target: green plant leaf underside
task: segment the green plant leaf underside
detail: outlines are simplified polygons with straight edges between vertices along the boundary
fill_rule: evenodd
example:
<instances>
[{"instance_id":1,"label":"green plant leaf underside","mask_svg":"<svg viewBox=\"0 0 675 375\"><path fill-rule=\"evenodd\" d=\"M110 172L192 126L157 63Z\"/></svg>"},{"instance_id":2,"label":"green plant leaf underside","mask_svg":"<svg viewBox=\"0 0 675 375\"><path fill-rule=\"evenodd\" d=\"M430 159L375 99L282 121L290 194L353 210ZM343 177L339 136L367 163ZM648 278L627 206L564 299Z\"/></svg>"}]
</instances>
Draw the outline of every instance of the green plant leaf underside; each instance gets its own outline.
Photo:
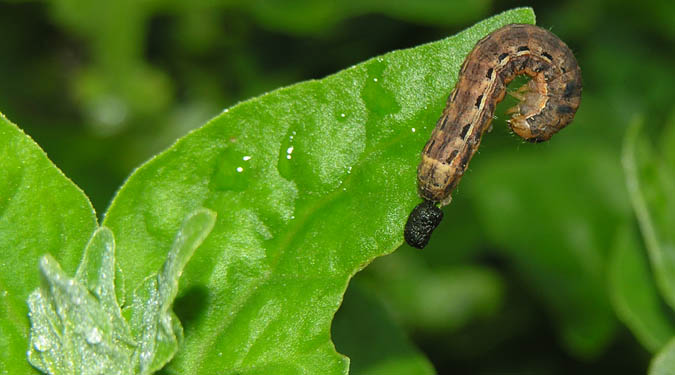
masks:
<instances>
[{"instance_id":1,"label":"green plant leaf underside","mask_svg":"<svg viewBox=\"0 0 675 375\"><path fill-rule=\"evenodd\" d=\"M96 231L85 251L85 256L75 278L70 278L61 268L57 261L49 254L40 259L40 270L43 277L43 285L29 296L28 303L30 310L31 329L30 346L28 357L33 365L48 374L60 375L65 374L97 374L104 373L121 375L132 374L132 364L130 360L135 342L131 336L128 326L115 299L114 286L114 241L112 233L106 227Z\"/></svg>"},{"instance_id":2,"label":"green plant leaf underside","mask_svg":"<svg viewBox=\"0 0 675 375\"><path fill-rule=\"evenodd\" d=\"M136 373L143 375L151 374L165 366L168 361L172 359L183 336L183 328L171 309L178 290L178 281L186 264L211 231L215 222L216 215L212 210L198 209L186 218L175 238L167 258L159 272L148 277L143 282L134 292L131 302L125 309L125 314L130 324L132 333L138 343L133 361L136 365Z\"/></svg>"},{"instance_id":3,"label":"green plant leaf underside","mask_svg":"<svg viewBox=\"0 0 675 375\"><path fill-rule=\"evenodd\" d=\"M175 309L185 328L185 343L165 371L174 374L236 373L241 374L343 374L348 372L348 360L336 352L330 338L330 322L341 301L350 277L378 256L389 253L402 244L402 232L406 217L417 201L415 173L420 151L429 135L454 84L463 59L479 39L495 29L510 23L534 23L532 9L520 8L492 17L450 38L411 49L388 53L317 81L309 81L278 90L234 106L137 170L120 190L105 217L104 225L112 229L118 239L117 260L125 276L127 298L151 271L159 267L184 216L200 206L217 212L217 220L212 232L186 267Z\"/></svg>"},{"instance_id":4,"label":"green plant leaf underside","mask_svg":"<svg viewBox=\"0 0 675 375\"><path fill-rule=\"evenodd\" d=\"M97 229L85 250L82 261L74 278L70 278L61 268L56 260L49 254L40 259L40 270L43 277L43 285L32 293L28 300L31 324L30 348L28 352L29 362L46 373L54 375L81 374L142 375L151 374L160 369L174 356L183 334L182 327L170 309L176 295L180 274L194 252L211 230L215 221L215 213L205 209L200 209L187 217L179 231L161 271L152 274L134 291L131 303L123 310L127 318L123 317L115 292L115 245L113 232L104 227Z\"/></svg>"}]
</instances>

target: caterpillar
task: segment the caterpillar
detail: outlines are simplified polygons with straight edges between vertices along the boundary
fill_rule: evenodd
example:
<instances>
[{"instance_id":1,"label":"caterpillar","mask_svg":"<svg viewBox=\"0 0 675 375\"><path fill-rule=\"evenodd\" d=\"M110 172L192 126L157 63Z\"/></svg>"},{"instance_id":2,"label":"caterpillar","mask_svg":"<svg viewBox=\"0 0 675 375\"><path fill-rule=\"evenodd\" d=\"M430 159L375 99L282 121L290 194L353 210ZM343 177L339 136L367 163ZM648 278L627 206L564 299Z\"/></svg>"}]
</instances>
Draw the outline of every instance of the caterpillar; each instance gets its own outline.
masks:
<instances>
[{"instance_id":1,"label":"caterpillar","mask_svg":"<svg viewBox=\"0 0 675 375\"><path fill-rule=\"evenodd\" d=\"M528 142L544 142L571 122L580 104L582 85L580 69L574 55L567 45L551 32L536 26L525 24L511 24L498 29L479 41L462 64L456 86L449 96L446 106L423 150L417 172L418 193L423 202L416 206L409 216L404 231L404 238L409 245L420 249L426 246L433 231L441 221L443 214L439 207L451 203L451 193L459 183L471 159L479 147L483 134L490 128L496 106L505 97L507 85L516 77L522 74L530 77L529 82L511 94L519 100L518 104L507 111L513 116L507 121L511 130Z\"/></svg>"}]
</instances>

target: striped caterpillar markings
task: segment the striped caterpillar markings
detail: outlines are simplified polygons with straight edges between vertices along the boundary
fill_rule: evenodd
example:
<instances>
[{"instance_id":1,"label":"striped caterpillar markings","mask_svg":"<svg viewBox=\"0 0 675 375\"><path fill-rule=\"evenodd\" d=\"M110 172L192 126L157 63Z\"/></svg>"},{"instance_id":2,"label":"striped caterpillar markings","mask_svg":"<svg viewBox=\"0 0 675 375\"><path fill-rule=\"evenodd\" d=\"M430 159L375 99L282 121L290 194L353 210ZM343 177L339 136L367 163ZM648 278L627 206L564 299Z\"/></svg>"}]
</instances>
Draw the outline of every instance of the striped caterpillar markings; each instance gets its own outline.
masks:
<instances>
[{"instance_id":1,"label":"striped caterpillar markings","mask_svg":"<svg viewBox=\"0 0 675 375\"><path fill-rule=\"evenodd\" d=\"M572 52L562 41L549 31L528 24L511 24L498 29L478 42L463 63L456 86L449 96L447 104L423 151L417 174L418 192L423 201L410 214L404 233L405 239L411 246L422 248L427 244L431 234L442 218L442 213L437 205L444 206L451 202L451 193L458 184L480 144L482 136L489 128L494 115L496 106L505 97L507 85L518 75L525 74L531 78L527 84L511 94L521 101L508 111L513 116L507 121L513 132L529 142L544 142L572 121L580 102L582 85L580 69Z\"/></svg>"}]
</instances>

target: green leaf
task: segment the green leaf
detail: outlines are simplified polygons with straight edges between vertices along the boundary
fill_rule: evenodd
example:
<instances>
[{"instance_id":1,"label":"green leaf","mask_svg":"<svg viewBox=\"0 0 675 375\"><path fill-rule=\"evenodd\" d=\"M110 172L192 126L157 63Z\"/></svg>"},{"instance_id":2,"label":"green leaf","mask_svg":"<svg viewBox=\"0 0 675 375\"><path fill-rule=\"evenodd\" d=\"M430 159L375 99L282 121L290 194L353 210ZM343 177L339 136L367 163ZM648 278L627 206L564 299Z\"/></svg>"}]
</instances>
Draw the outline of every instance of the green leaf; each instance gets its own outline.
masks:
<instances>
[{"instance_id":1,"label":"green leaf","mask_svg":"<svg viewBox=\"0 0 675 375\"><path fill-rule=\"evenodd\" d=\"M86 248L75 278L71 279L49 254L40 259L40 267L44 282L42 287L31 294L28 300L31 322L31 345L28 355L30 363L44 372L55 375L72 374L150 374L164 366L175 354L182 332L182 327L170 310L175 297L181 272L196 249L210 232L215 221L215 212L203 209L189 216L176 236L175 242L161 271L152 275L136 290L131 305L124 310L130 315L129 324L123 317L115 295L115 247L113 233L105 227L97 230Z\"/></svg>"},{"instance_id":2,"label":"green leaf","mask_svg":"<svg viewBox=\"0 0 675 375\"><path fill-rule=\"evenodd\" d=\"M456 36L441 41L377 57L319 81L303 82L236 105L137 170L120 190L104 220L118 237L118 260L128 286L137 287L151 270L158 268L183 217L198 207L208 207L219 213L215 228L186 269L176 310L186 328L185 344L168 367L168 373L193 374L201 373L278 374L305 373L346 374L348 361L336 353L330 338L330 324L351 276L377 256L391 252L402 243L402 229L408 214L418 200L414 175L421 151L456 80L461 62L478 40L500 26L511 23L534 23L532 9L524 8L506 12L482 22Z\"/></svg>"},{"instance_id":3,"label":"green leaf","mask_svg":"<svg viewBox=\"0 0 675 375\"><path fill-rule=\"evenodd\" d=\"M115 243L113 233L108 228L102 227L96 230L85 250L74 279L94 294L103 309L110 314L114 330L113 339L128 344L136 344L122 315L120 307L123 303L119 302L117 297L124 294L116 292L123 284L123 278L121 273L117 272L115 261Z\"/></svg>"},{"instance_id":4,"label":"green leaf","mask_svg":"<svg viewBox=\"0 0 675 375\"><path fill-rule=\"evenodd\" d=\"M653 359L649 369L649 375L675 375L675 337L663 348L657 356Z\"/></svg>"},{"instance_id":5,"label":"green leaf","mask_svg":"<svg viewBox=\"0 0 675 375\"><path fill-rule=\"evenodd\" d=\"M129 359L133 351L134 342L129 335L129 330L121 315L114 296L112 276L114 272L114 247L112 234L107 228L97 231L85 252L93 251L87 258L103 265L97 276L89 279L97 288L90 290L79 280L69 278L52 256L46 255L40 261L40 268L45 284L30 295L28 301L31 323L31 345L28 356L30 362L45 373L57 375L68 374L99 374L103 372L111 374L132 374L132 365ZM90 263L84 261L85 268Z\"/></svg>"},{"instance_id":6,"label":"green leaf","mask_svg":"<svg viewBox=\"0 0 675 375\"><path fill-rule=\"evenodd\" d=\"M652 352L658 352L675 334L675 323L671 317L672 312L667 311L660 297L650 271L648 261L643 252L643 247L632 227L626 225L619 227L609 268L609 285L613 303L618 316L632 331L643 345Z\"/></svg>"},{"instance_id":7,"label":"green leaf","mask_svg":"<svg viewBox=\"0 0 675 375\"><path fill-rule=\"evenodd\" d=\"M636 120L627 132L624 144L622 159L627 185L634 211L637 216L659 290L664 299L672 309L675 309L675 230L675 177L673 173L675 169L674 158L667 156L673 153L666 148L664 152L666 157L662 158L661 152L655 151L653 146L648 142L640 131L640 121ZM664 145L673 144L675 135L675 131L670 130L664 133L662 141ZM675 128L675 123L670 125Z\"/></svg>"},{"instance_id":8,"label":"green leaf","mask_svg":"<svg viewBox=\"0 0 675 375\"><path fill-rule=\"evenodd\" d=\"M377 298L368 288L357 282L351 282L343 303L335 317L332 328L333 339L338 350L350 357L350 375L375 375L379 374L396 375L420 375L435 374L433 367L420 351L413 346L403 331L396 323Z\"/></svg>"},{"instance_id":9,"label":"green leaf","mask_svg":"<svg viewBox=\"0 0 675 375\"><path fill-rule=\"evenodd\" d=\"M41 282L36 267L40 256L46 253L53 254L67 272L74 272L82 251L96 226L95 214L86 196L52 164L42 150L25 134L0 113L0 373L21 374L37 373L26 360L29 332L28 309L26 302L30 293Z\"/></svg>"}]
</instances>

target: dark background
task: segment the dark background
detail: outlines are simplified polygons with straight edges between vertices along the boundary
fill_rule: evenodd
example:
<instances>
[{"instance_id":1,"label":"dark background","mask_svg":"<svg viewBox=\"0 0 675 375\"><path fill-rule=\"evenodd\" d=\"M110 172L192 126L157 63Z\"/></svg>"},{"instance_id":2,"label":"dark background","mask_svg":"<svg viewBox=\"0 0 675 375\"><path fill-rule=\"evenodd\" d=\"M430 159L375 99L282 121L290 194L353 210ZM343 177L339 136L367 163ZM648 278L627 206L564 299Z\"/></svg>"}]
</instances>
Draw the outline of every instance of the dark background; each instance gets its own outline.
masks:
<instances>
[{"instance_id":1,"label":"dark background","mask_svg":"<svg viewBox=\"0 0 675 375\"><path fill-rule=\"evenodd\" d=\"M675 93L675 2L666 0L533 2L473 0L448 1L432 0L390 2L377 0L313 1L180 1L157 0L141 2L108 1L0 2L0 111L38 142L57 166L87 193L100 216L116 190L135 167L185 134L239 101L300 81L320 78L387 51L414 46L449 36L488 16L519 6L533 6L539 25L553 31L573 49L582 68L584 79L583 122L595 125L586 137L596 137L618 151L626 127L637 115L653 135L674 118L672 101ZM433 274L437 269L467 262L497 274L498 298L455 324L436 329L399 318L417 345L428 355L439 373L476 374L595 374L600 373L633 374L644 373L651 355L639 344L623 325L601 349L589 355L561 346L554 321L538 297L503 255L482 242L467 242L459 255L414 251L406 246L393 258L376 262L371 272L359 276L377 287L378 273L390 263L423 262L429 266L426 272ZM498 130L492 143L495 147L514 141L505 130ZM501 114L494 127L505 128Z\"/></svg>"}]
</instances>

